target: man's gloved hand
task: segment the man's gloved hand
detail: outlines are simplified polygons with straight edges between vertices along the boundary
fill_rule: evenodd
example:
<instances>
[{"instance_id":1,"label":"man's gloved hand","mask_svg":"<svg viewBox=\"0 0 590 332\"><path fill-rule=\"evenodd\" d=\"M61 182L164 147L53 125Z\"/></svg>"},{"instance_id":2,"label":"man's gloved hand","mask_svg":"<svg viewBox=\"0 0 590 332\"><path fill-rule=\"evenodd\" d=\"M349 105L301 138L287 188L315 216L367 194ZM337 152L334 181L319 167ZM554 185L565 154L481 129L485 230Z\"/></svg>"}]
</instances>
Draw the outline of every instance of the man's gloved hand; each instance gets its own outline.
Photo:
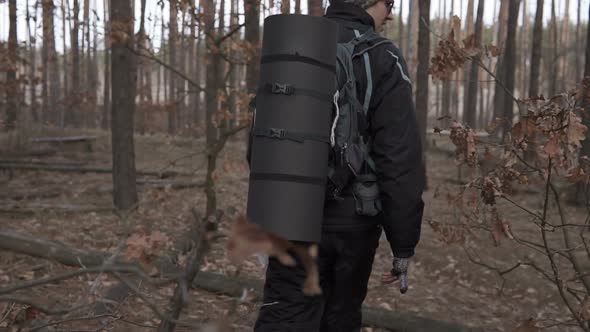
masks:
<instances>
[{"instance_id":1,"label":"man's gloved hand","mask_svg":"<svg viewBox=\"0 0 590 332\"><path fill-rule=\"evenodd\" d=\"M393 267L390 272L385 272L382 276L382 283L389 284L399 280L400 282L400 293L405 294L408 289L408 278L407 274L408 270L408 267L410 263L410 258L394 258L393 263Z\"/></svg>"}]
</instances>

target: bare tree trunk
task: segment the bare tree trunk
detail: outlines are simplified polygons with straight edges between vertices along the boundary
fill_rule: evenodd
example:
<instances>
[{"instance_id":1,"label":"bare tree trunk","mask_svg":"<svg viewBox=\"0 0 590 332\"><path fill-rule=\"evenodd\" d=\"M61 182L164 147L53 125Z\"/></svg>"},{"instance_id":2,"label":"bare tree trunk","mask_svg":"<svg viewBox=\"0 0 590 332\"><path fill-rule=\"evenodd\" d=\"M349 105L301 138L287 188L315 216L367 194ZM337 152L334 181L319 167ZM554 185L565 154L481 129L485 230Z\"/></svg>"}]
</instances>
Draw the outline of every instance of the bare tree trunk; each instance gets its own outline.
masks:
<instances>
[{"instance_id":1,"label":"bare tree trunk","mask_svg":"<svg viewBox=\"0 0 590 332\"><path fill-rule=\"evenodd\" d=\"M478 84L479 74L479 68L476 61L471 61L471 67L469 71L469 75L466 81L467 83L466 95L464 109L465 122L472 128L477 128L476 116ZM477 11L477 16L475 26L475 45L482 45L483 18L484 0L479 0ZM476 55L478 62L481 55Z\"/></svg>"},{"instance_id":2,"label":"bare tree trunk","mask_svg":"<svg viewBox=\"0 0 590 332\"><path fill-rule=\"evenodd\" d=\"M70 35L71 37L72 70L72 82L71 97L69 103L70 106L66 118L66 124L75 124L78 122L76 119L79 112L81 88L80 67L80 55L78 34L79 28L79 0L74 0L73 11L73 16L74 24Z\"/></svg>"},{"instance_id":3,"label":"bare tree trunk","mask_svg":"<svg viewBox=\"0 0 590 332\"><path fill-rule=\"evenodd\" d=\"M281 0L281 13L284 14L289 14L290 12L290 0Z\"/></svg>"},{"instance_id":4,"label":"bare tree trunk","mask_svg":"<svg viewBox=\"0 0 590 332\"><path fill-rule=\"evenodd\" d=\"M539 96L540 68L542 52L543 16L543 12L544 0L537 0L537 6L533 31L532 43L531 50L530 73L529 93L529 97Z\"/></svg>"},{"instance_id":5,"label":"bare tree trunk","mask_svg":"<svg viewBox=\"0 0 590 332\"><path fill-rule=\"evenodd\" d=\"M408 28L407 33L408 37L408 41L406 46L407 50L407 55L409 75L413 80L416 76L417 60L417 47L416 49L418 32L419 14L419 9L418 5L419 1L410 1L410 8L408 20Z\"/></svg>"},{"instance_id":6,"label":"bare tree trunk","mask_svg":"<svg viewBox=\"0 0 590 332\"><path fill-rule=\"evenodd\" d=\"M36 33L31 29L30 22L31 16L29 10L29 1L27 0L26 5L26 14L27 30L29 42L29 63L30 61L29 70L29 88L30 108L33 120L36 124L39 120L39 117L37 112L37 108L36 77L35 75L37 66L36 65ZM33 23L36 32L37 12L37 6L35 2L34 13L35 11Z\"/></svg>"},{"instance_id":7,"label":"bare tree trunk","mask_svg":"<svg viewBox=\"0 0 590 332\"><path fill-rule=\"evenodd\" d=\"M324 10L322 6L322 0L308 0L308 9L309 15L316 16L322 16L324 12Z\"/></svg>"},{"instance_id":8,"label":"bare tree trunk","mask_svg":"<svg viewBox=\"0 0 590 332\"><path fill-rule=\"evenodd\" d=\"M176 59L177 35L178 34L177 19L177 15L178 9L176 0L170 0L170 10L169 33L169 65L173 68L177 68ZM177 81L174 73L169 73L169 95L173 105L171 109L168 113L168 134L174 134L177 130L177 121L178 101L178 97L176 89L176 85Z\"/></svg>"},{"instance_id":9,"label":"bare tree trunk","mask_svg":"<svg viewBox=\"0 0 590 332\"><path fill-rule=\"evenodd\" d=\"M507 37L507 23L510 1L501 1L498 19L498 27L497 46L501 49L503 54L497 59L496 73L497 79L501 82L505 82L504 73L505 73L504 64L504 59L506 56L505 42ZM494 116L497 118L501 118L506 115L503 108L504 104L504 98L505 92L500 84L495 84L494 103Z\"/></svg>"},{"instance_id":10,"label":"bare tree trunk","mask_svg":"<svg viewBox=\"0 0 590 332\"><path fill-rule=\"evenodd\" d=\"M60 93L60 82L55 45L54 14L54 5L53 0L42 0L43 12L43 65L44 69L43 76L43 97L44 103L43 114L45 122L56 123L56 114L59 114L59 110L58 101Z\"/></svg>"},{"instance_id":11,"label":"bare tree trunk","mask_svg":"<svg viewBox=\"0 0 590 332\"><path fill-rule=\"evenodd\" d=\"M527 1L523 0L522 13L523 17L523 21L521 29L520 37L519 50L521 54L519 59L521 59L519 71L521 76L520 83L519 94L520 98L526 98L527 91L527 79L528 75L527 68L527 59L526 54L528 53L529 45L529 20L527 8Z\"/></svg>"},{"instance_id":12,"label":"bare tree trunk","mask_svg":"<svg viewBox=\"0 0 590 332\"><path fill-rule=\"evenodd\" d=\"M504 76L504 84L507 90L513 95L515 83L516 51L516 31L518 23L518 19L520 0L509 0L509 14L505 52L503 59ZM504 96L502 96L504 116L510 128L512 126L514 114L514 101L507 93L503 91ZM507 130L503 132L506 134Z\"/></svg>"},{"instance_id":13,"label":"bare tree trunk","mask_svg":"<svg viewBox=\"0 0 590 332\"><path fill-rule=\"evenodd\" d=\"M429 102L429 78L428 71L430 55L430 32L428 28L430 25L430 0L419 1L419 15L418 52L418 63L416 89L416 111L423 150L426 150L426 138L427 118Z\"/></svg>"},{"instance_id":14,"label":"bare tree trunk","mask_svg":"<svg viewBox=\"0 0 590 332\"><path fill-rule=\"evenodd\" d=\"M94 111L92 107L93 101L97 98L93 97L95 94L95 87L92 81L91 53L92 55L90 37L90 0L84 0L83 29L84 32L82 49L84 65L84 78L83 83L84 91L83 96L84 100L82 114L83 121L82 124L84 127L88 127Z\"/></svg>"},{"instance_id":15,"label":"bare tree trunk","mask_svg":"<svg viewBox=\"0 0 590 332\"><path fill-rule=\"evenodd\" d=\"M65 14L70 12L65 9L69 7L66 5L66 0L61 0L62 24L62 30L63 52L63 77L64 85L62 93L62 97L64 101L68 98L69 94L69 77L67 49L66 36L66 31L67 27L66 22L67 14ZM64 109L62 108L60 113L58 116L58 123L61 129L65 126L65 118Z\"/></svg>"},{"instance_id":16,"label":"bare tree trunk","mask_svg":"<svg viewBox=\"0 0 590 332\"><path fill-rule=\"evenodd\" d=\"M110 58L111 60L110 51L110 44L108 36L110 36L110 18L107 14L109 13L110 4L110 0L104 0L104 35L108 37L104 39L104 44L105 48L104 52L105 62L104 74L103 79L104 79L103 102L103 109L101 127L104 131L109 129L111 104L110 97L111 92L111 88L110 83L111 83L110 72L111 67Z\"/></svg>"},{"instance_id":17,"label":"bare tree trunk","mask_svg":"<svg viewBox=\"0 0 590 332\"><path fill-rule=\"evenodd\" d=\"M239 89L238 72L239 66L235 63L230 63L229 66L230 73L229 82L230 89L229 92L229 111L232 117L232 121L228 121L229 128L231 128L233 123L237 125L239 124L234 121L237 119L237 94ZM238 0L231 0L230 13L230 29L232 29L239 24L239 18L237 14ZM229 57L234 59L239 57L239 52L231 52L231 56ZM237 38L232 35L232 43Z\"/></svg>"},{"instance_id":18,"label":"bare tree trunk","mask_svg":"<svg viewBox=\"0 0 590 332\"><path fill-rule=\"evenodd\" d=\"M213 0L203 0L204 36L205 34L207 49L206 72L207 70L205 95L206 107L206 116L205 120L206 126L206 141L208 147L214 145L217 139L217 129L214 125L213 118L217 110L218 102L217 98L218 88L218 81L221 63L219 57L220 48L216 43L214 20L215 14L215 5Z\"/></svg>"},{"instance_id":19,"label":"bare tree trunk","mask_svg":"<svg viewBox=\"0 0 590 332\"><path fill-rule=\"evenodd\" d=\"M165 27L164 15L162 12L161 23L161 41L160 45L162 45L161 54L163 63L167 63L168 61L168 56L166 51L164 47L165 44L166 46ZM169 74L167 69L162 67L160 67L163 78L164 101L166 104L169 100L168 87L168 81Z\"/></svg>"},{"instance_id":20,"label":"bare tree trunk","mask_svg":"<svg viewBox=\"0 0 590 332\"><path fill-rule=\"evenodd\" d=\"M301 0L295 0L295 14L301 14Z\"/></svg>"},{"instance_id":21,"label":"bare tree trunk","mask_svg":"<svg viewBox=\"0 0 590 332\"><path fill-rule=\"evenodd\" d=\"M575 35L575 81L579 83L582 79L583 73L582 75L581 61L583 42L580 35L581 25L581 0L578 0L577 13L577 21ZM585 46L590 48L590 45Z\"/></svg>"},{"instance_id":22,"label":"bare tree trunk","mask_svg":"<svg viewBox=\"0 0 590 332\"><path fill-rule=\"evenodd\" d=\"M402 52L403 55L405 50L404 47L404 34L403 13L403 0L400 0L399 10L398 21L398 37L397 41L399 45L399 47Z\"/></svg>"},{"instance_id":23,"label":"bare tree trunk","mask_svg":"<svg viewBox=\"0 0 590 332\"><path fill-rule=\"evenodd\" d=\"M195 18L197 14L195 0L190 0L189 3L190 30L190 34L188 42L188 76L192 78L194 81L198 82L198 80L195 80L195 64L200 60L197 58L195 58L195 49L196 45L195 41L196 37L196 25L198 24ZM189 115L188 117L190 120L186 122L193 128L195 127L195 109L199 92L195 87L191 87L189 97Z\"/></svg>"},{"instance_id":24,"label":"bare tree trunk","mask_svg":"<svg viewBox=\"0 0 590 332\"><path fill-rule=\"evenodd\" d=\"M92 12L94 13L92 23L93 21L93 35L91 56L91 60L89 63L89 71L90 75L91 89L90 93L91 97L92 120L90 124L91 128L96 128L98 124L98 91L99 87L98 68L98 57L97 53L98 43L97 18L96 9Z\"/></svg>"},{"instance_id":25,"label":"bare tree trunk","mask_svg":"<svg viewBox=\"0 0 590 332\"><path fill-rule=\"evenodd\" d=\"M141 57L138 60L138 71L137 75L139 100L140 100L140 107L136 109L136 120L138 132L143 135L145 132L145 126L146 116L145 112L146 92L145 78L146 74L146 61L148 61ZM145 31L145 20L146 0L141 0L140 11L140 23L139 30L137 34L137 43L139 52L146 52L147 45L146 40L147 37Z\"/></svg>"},{"instance_id":26,"label":"bare tree trunk","mask_svg":"<svg viewBox=\"0 0 590 332\"><path fill-rule=\"evenodd\" d=\"M6 112L6 130L9 131L16 129L17 121L17 114L20 110L19 99L19 84L17 80L18 57L17 28L17 9L16 0L9 0L9 28L8 51L8 59L9 63L6 72L6 81L8 88L6 92L7 105Z\"/></svg>"},{"instance_id":27,"label":"bare tree trunk","mask_svg":"<svg viewBox=\"0 0 590 332\"><path fill-rule=\"evenodd\" d=\"M587 25L585 57L584 77L589 80L590 74L590 21ZM579 164L588 163L584 159L586 157L590 157L590 130L586 131L586 139L582 141L582 145L579 157ZM579 201L580 197L582 198L582 202L587 205L589 200L588 193L588 185L581 182L578 182L576 186L575 201ZM582 118L582 123L589 128L590 128L590 117L586 115L590 114L590 100L586 97L582 104L585 114ZM588 13L590 18L590 4L589 6Z\"/></svg>"},{"instance_id":28,"label":"bare tree trunk","mask_svg":"<svg viewBox=\"0 0 590 332\"><path fill-rule=\"evenodd\" d=\"M260 34L260 0L245 0L244 4L245 8L246 25L245 26L245 39L250 45L249 49L251 52L247 62L246 86L249 94L254 94L256 93L259 70L259 56ZM313 1L309 0L308 5L313 5ZM312 13L314 7L308 7Z\"/></svg>"},{"instance_id":29,"label":"bare tree trunk","mask_svg":"<svg viewBox=\"0 0 590 332\"><path fill-rule=\"evenodd\" d=\"M567 80L570 80L569 69L569 50L571 46L570 41L570 13L569 9L570 5L570 0L565 0L565 9L564 16L562 19L562 24L560 37L559 39L561 43L557 48L562 51L558 52L559 60L559 73L561 74L561 78L558 82L558 91L564 91L569 88Z\"/></svg>"},{"instance_id":30,"label":"bare tree trunk","mask_svg":"<svg viewBox=\"0 0 590 332\"><path fill-rule=\"evenodd\" d=\"M497 45L500 49L504 49L507 36L507 32L509 5L509 1L500 1L500 10L498 20L498 45Z\"/></svg>"},{"instance_id":31,"label":"bare tree trunk","mask_svg":"<svg viewBox=\"0 0 590 332\"><path fill-rule=\"evenodd\" d=\"M555 9L555 0L552 0L551 7L551 18L550 29L552 40L552 44L550 48L550 74L551 79L549 81L549 98L555 95L557 91L558 87L559 67L558 48L559 42L558 38L557 19Z\"/></svg>"},{"instance_id":32,"label":"bare tree trunk","mask_svg":"<svg viewBox=\"0 0 590 332\"><path fill-rule=\"evenodd\" d=\"M185 1L181 1L180 5L181 19L181 28L179 29L180 37L180 51L178 55L179 70L184 73L186 70L186 38L185 34L186 20L186 9L187 7ZM182 127L187 123L186 118L186 93L187 89L185 80L178 77L177 80L177 88L179 92L178 102L177 119L177 123L181 130L183 129Z\"/></svg>"},{"instance_id":33,"label":"bare tree trunk","mask_svg":"<svg viewBox=\"0 0 590 332\"><path fill-rule=\"evenodd\" d=\"M111 3L110 9L111 27L118 36L124 35L126 38L112 38L111 60L112 66L112 122L113 186L114 204L117 209L125 211L135 208L138 198L136 186L136 176L133 132L134 134L134 124L133 119L135 108L136 80L136 57L130 48L134 48L133 15L131 8L131 0L118 0Z\"/></svg>"}]
</instances>

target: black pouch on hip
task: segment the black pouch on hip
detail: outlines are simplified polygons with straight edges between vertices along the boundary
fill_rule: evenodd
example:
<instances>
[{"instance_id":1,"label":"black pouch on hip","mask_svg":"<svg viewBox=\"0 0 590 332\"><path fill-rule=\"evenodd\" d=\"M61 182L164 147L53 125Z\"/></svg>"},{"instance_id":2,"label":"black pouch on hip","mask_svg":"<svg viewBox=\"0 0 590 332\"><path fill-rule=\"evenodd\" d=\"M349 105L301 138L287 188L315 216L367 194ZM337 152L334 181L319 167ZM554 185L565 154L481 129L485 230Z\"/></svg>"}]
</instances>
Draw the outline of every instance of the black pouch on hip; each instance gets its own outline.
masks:
<instances>
[{"instance_id":1,"label":"black pouch on hip","mask_svg":"<svg viewBox=\"0 0 590 332\"><path fill-rule=\"evenodd\" d=\"M372 174L363 174L356 177L352 186L356 207L356 214L363 216L376 216L382 211L382 207L380 197L380 191L377 182L376 176Z\"/></svg>"}]
</instances>

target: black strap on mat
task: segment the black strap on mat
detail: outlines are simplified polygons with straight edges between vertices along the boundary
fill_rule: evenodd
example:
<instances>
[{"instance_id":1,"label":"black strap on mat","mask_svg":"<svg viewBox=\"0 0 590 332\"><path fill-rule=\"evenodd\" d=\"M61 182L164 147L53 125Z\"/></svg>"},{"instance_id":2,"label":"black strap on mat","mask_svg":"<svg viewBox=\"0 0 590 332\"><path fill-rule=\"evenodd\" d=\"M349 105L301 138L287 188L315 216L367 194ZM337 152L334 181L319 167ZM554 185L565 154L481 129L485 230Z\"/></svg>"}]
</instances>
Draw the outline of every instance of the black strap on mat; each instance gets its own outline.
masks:
<instances>
[{"instance_id":1,"label":"black strap on mat","mask_svg":"<svg viewBox=\"0 0 590 332\"><path fill-rule=\"evenodd\" d=\"M257 173L255 172L250 174L250 180L259 180L278 181L291 182L314 185L323 186L326 184L326 178L320 178L304 176L293 175L272 173Z\"/></svg>"},{"instance_id":2,"label":"black strap on mat","mask_svg":"<svg viewBox=\"0 0 590 332\"><path fill-rule=\"evenodd\" d=\"M284 95L288 96L295 95L303 95L318 99L318 100L328 102L332 102L333 96L329 94L319 92L314 90L297 87L293 85L285 83L274 82L272 83L266 83L262 84L259 90L259 93L267 93Z\"/></svg>"},{"instance_id":3,"label":"black strap on mat","mask_svg":"<svg viewBox=\"0 0 590 332\"><path fill-rule=\"evenodd\" d=\"M323 143L329 144L330 140L328 136L309 133L304 133L289 131L283 129L277 128L257 128L253 130L253 136L272 138L272 139L289 140L297 142L302 143L307 140L317 141Z\"/></svg>"},{"instance_id":4,"label":"black strap on mat","mask_svg":"<svg viewBox=\"0 0 590 332\"><path fill-rule=\"evenodd\" d=\"M275 54L271 55L266 55L261 57L261 64L276 62L280 62L284 61L289 62L300 62L305 63L319 67L330 71L336 74L336 68L335 64L328 64L312 58L296 54Z\"/></svg>"}]
</instances>

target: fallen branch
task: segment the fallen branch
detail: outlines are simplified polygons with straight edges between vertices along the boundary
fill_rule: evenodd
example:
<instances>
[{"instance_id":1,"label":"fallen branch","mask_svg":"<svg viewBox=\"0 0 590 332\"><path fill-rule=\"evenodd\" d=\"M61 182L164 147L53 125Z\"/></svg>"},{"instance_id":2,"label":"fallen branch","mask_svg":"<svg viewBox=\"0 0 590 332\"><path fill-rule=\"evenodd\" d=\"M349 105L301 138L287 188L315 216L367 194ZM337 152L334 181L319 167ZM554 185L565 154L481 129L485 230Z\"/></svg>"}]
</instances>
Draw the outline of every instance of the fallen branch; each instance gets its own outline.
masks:
<instances>
[{"instance_id":1,"label":"fallen branch","mask_svg":"<svg viewBox=\"0 0 590 332\"><path fill-rule=\"evenodd\" d=\"M0 248L23 254L44 258L49 258L66 265L75 266L83 265L88 267L101 265L108 253L90 252L69 247L59 243L47 240L32 238L25 236L12 234L7 237L5 233L0 233ZM372 326L400 331L415 332L456 332L471 331L478 332L484 330L475 328L470 328L454 323L434 320L407 313L394 312L387 310L363 306L363 325ZM202 271L197 274L192 286L214 293L237 297L241 296L246 289L260 296L263 288L262 281L253 279L228 277L222 274ZM158 266L164 274L178 273L178 269L168 266ZM28 244L34 244L38 250L30 250ZM7 239L13 238L12 245L5 245ZM24 244L18 244L14 242L15 238L21 239ZM52 248L56 248L60 254L51 254ZM43 249L43 244L48 246Z\"/></svg>"},{"instance_id":2,"label":"fallen branch","mask_svg":"<svg viewBox=\"0 0 590 332\"><path fill-rule=\"evenodd\" d=\"M114 207L87 206L67 204L47 204L33 203L35 204L13 205L0 205L0 213L21 214L33 214L46 211L50 211L64 213L78 213L101 212L112 212Z\"/></svg>"},{"instance_id":3,"label":"fallen branch","mask_svg":"<svg viewBox=\"0 0 590 332\"><path fill-rule=\"evenodd\" d=\"M0 160L0 169L36 170L42 171L65 172L90 173L112 173L112 167L85 166L77 165L68 165L61 163L34 164L18 162L4 162ZM141 176L153 176L161 178L165 178L184 175L185 176L189 176L192 174L187 174L174 171L156 172L152 171L143 171L137 170L136 173Z\"/></svg>"},{"instance_id":4,"label":"fallen branch","mask_svg":"<svg viewBox=\"0 0 590 332\"><path fill-rule=\"evenodd\" d=\"M184 276L179 279L172 298L170 300L165 314L173 319L171 320L162 320L158 328L157 332L174 332L176 325L176 321L179 319L181 311L185 304L189 286L193 284L195 278L198 274L204 257L208 251L209 247L207 236L207 221L200 217L193 207L192 213L194 220L194 228L198 230L198 236L194 239L195 243L188 259L188 262Z\"/></svg>"}]
</instances>

